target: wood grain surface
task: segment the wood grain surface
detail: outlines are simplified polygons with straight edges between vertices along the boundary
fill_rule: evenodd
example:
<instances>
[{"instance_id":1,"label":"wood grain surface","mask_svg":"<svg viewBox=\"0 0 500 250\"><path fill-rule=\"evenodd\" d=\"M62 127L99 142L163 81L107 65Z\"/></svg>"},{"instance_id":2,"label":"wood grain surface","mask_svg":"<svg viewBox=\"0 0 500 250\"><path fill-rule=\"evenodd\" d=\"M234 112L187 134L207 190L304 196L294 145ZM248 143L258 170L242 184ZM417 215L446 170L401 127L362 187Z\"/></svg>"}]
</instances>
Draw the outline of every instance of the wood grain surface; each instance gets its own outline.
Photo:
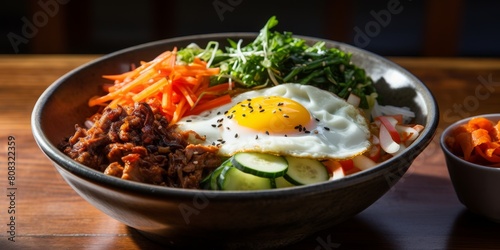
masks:
<instances>
[{"instance_id":1,"label":"wood grain surface","mask_svg":"<svg viewBox=\"0 0 500 250\"><path fill-rule=\"evenodd\" d=\"M500 225L484 219L471 213L458 201L450 181L438 140L443 128L456 120L472 115L500 112L500 60L467 58L388 58L404 67L419 78L431 89L440 107L440 124L434 140L415 161L409 170L393 188L377 202L355 217L333 228L320 232L287 249L500 249ZM159 245L145 238L134 230L109 217L93 207L67 185L37 146L31 133L30 118L32 109L38 97L56 79L76 67L98 57L97 55L0 55L0 102L2 109L0 116L0 198L0 249L162 249ZM15 183L10 187L8 177L8 143L15 140ZM13 203L9 194L14 191L15 214L9 214L9 208ZM15 222L15 242L11 241L10 223Z\"/></svg>"}]
</instances>

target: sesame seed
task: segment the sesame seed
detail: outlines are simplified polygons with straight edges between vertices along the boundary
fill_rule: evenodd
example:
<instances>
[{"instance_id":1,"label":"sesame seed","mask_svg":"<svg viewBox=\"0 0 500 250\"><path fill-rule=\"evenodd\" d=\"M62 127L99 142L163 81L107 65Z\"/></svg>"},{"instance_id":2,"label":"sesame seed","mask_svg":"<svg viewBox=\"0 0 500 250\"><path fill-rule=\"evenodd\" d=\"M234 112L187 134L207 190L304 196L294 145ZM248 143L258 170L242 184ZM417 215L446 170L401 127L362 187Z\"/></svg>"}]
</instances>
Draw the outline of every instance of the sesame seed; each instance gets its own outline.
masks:
<instances>
[{"instance_id":1,"label":"sesame seed","mask_svg":"<svg viewBox=\"0 0 500 250\"><path fill-rule=\"evenodd\" d=\"M268 131L264 132L267 134L265 135L269 135L269 132Z\"/></svg>"},{"instance_id":2,"label":"sesame seed","mask_svg":"<svg viewBox=\"0 0 500 250\"><path fill-rule=\"evenodd\" d=\"M284 104L285 103L281 102L277 104L279 106L283 106Z\"/></svg>"},{"instance_id":3,"label":"sesame seed","mask_svg":"<svg viewBox=\"0 0 500 250\"><path fill-rule=\"evenodd\" d=\"M330 131L330 128L326 127L324 127L325 130Z\"/></svg>"},{"instance_id":4,"label":"sesame seed","mask_svg":"<svg viewBox=\"0 0 500 250\"><path fill-rule=\"evenodd\" d=\"M236 133L234 137L237 138L238 138L238 134Z\"/></svg>"},{"instance_id":5,"label":"sesame seed","mask_svg":"<svg viewBox=\"0 0 500 250\"><path fill-rule=\"evenodd\" d=\"M221 114L220 110L218 113L217 111L217 115L220 115Z\"/></svg>"},{"instance_id":6,"label":"sesame seed","mask_svg":"<svg viewBox=\"0 0 500 250\"><path fill-rule=\"evenodd\" d=\"M257 140L259 138L257 134L255 138Z\"/></svg>"},{"instance_id":7,"label":"sesame seed","mask_svg":"<svg viewBox=\"0 0 500 250\"><path fill-rule=\"evenodd\" d=\"M191 122L193 121L189 119L187 120L185 121L187 122Z\"/></svg>"},{"instance_id":8,"label":"sesame seed","mask_svg":"<svg viewBox=\"0 0 500 250\"><path fill-rule=\"evenodd\" d=\"M317 118L314 119L318 122L321 121Z\"/></svg>"},{"instance_id":9,"label":"sesame seed","mask_svg":"<svg viewBox=\"0 0 500 250\"><path fill-rule=\"evenodd\" d=\"M288 118L290 117L286 114L283 114L283 117Z\"/></svg>"},{"instance_id":10,"label":"sesame seed","mask_svg":"<svg viewBox=\"0 0 500 250\"><path fill-rule=\"evenodd\" d=\"M221 123L217 125L217 127L221 127L222 125L222 123Z\"/></svg>"},{"instance_id":11,"label":"sesame seed","mask_svg":"<svg viewBox=\"0 0 500 250\"><path fill-rule=\"evenodd\" d=\"M242 114L243 117L246 117L246 114Z\"/></svg>"},{"instance_id":12,"label":"sesame seed","mask_svg":"<svg viewBox=\"0 0 500 250\"><path fill-rule=\"evenodd\" d=\"M211 124L211 126L215 128L216 126L216 124Z\"/></svg>"},{"instance_id":13,"label":"sesame seed","mask_svg":"<svg viewBox=\"0 0 500 250\"><path fill-rule=\"evenodd\" d=\"M230 127L226 127L227 130L230 130Z\"/></svg>"},{"instance_id":14,"label":"sesame seed","mask_svg":"<svg viewBox=\"0 0 500 250\"><path fill-rule=\"evenodd\" d=\"M298 125L298 126L293 127L298 130L300 132L302 132L303 128L303 126L302 125Z\"/></svg>"},{"instance_id":15,"label":"sesame seed","mask_svg":"<svg viewBox=\"0 0 500 250\"><path fill-rule=\"evenodd\" d=\"M262 109L258 112L262 112L261 113L265 111L265 109Z\"/></svg>"}]
</instances>

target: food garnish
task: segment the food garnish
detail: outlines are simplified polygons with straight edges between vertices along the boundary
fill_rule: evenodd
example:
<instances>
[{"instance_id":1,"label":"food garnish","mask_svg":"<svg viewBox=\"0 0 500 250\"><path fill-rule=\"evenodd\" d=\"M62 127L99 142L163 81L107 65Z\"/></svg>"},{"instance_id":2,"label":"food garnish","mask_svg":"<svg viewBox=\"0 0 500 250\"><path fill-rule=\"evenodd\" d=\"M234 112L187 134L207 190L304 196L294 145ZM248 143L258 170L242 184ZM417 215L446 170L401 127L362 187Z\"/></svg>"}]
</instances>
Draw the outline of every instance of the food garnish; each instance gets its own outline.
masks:
<instances>
[{"instance_id":1,"label":"food garnish","mask_svg":"<svg viewBox=\"0 0 500 250\"><path fill-rule=\"evenodd\" d=\"M173 51L166 51L151 61L147 62L141 62L140 66L128 72L117 75L107 75L103 77L114 81L114 85L107 87L108 94L98 97L94 97L89 100L89 106L102 105L108 106L115 109L118 105L125 106L132 106L137 102L155 103L161 105L161 110L171 124L175 123L187 113L195 113L210 109L229 102L231 98L227 92L232 88L229 83L213 86L209 86L209 76L217 75L220 69L207 67L207 63L199 58L195 58L188 64L178 64L176 61L177 55L175 47Z\"/></svg>"},{"instance_id":2,"label":"food garnish","mask_svg":"<svg viewBox=\"0 0 500 250\"><path fill-rule=\"evenodd\" d=\"M465 124L459 126L452 131L445 141L451 151L456 155L463 158L465 160L473 163L495 167L500 167L500 121L496 122L496 123L484 117L474 117Z\"/></svg>"},{"instance_id":3,"label":"food garnish","mask_svg":"<svg viewBox=\"0 0 500 250\"><path fill-rule=\"evenodd\" d=\"M75 134L61 142L60 149L76 161L109 175L129 180L172 187L220 190L250 190L292 187L339 179L370 168L398 154L418 138L424 126L410 123L416 114L404 107L384 106L378 104L378 96L373 82L363 69L351 63L351 54L336 48L327 48L325 41L311 44L289 32L271 31L279 23L275 17L271 17L254 40L247 44L242 40L235 41L228 39L228 47L221 48L219 42L210 41L204 49L195 44L166 51L150 61L142 61L128 72L102 76L113 83L103 85L106 94L92 97L87 105L103 107L85 122L86 127L76 126ZM325 145L320 150L311 145L312 137L324 142L313 145ZM249 120L252 112L259 112L259 116ZM255 142L252 147L241 146ZM270 96L270 89L278 91ZM299 103L295 97L305 98ZM255 93L243 100L237 99ZM272 104L265 107L264 101Z\"/></svg>"},{"instance_id":4,"label":"food garnish","mask_svg":"<svg viewBox=\"0 0 500 250\"><path fill-rule=\"evenodd\" d=\"M189 62L197 55L209 62L211 67L220 67L220 74L212 78L212 82L216 84L222 82L234 82L246 88L251 88L274 85L291 82L311 85L334 93L340 97L346 99L353 95L359 98L359 107L365 109L370 107L377 96L372 80L366 74L364 70L351 63L351 54L336 48L327 48L324 42L318 42L312 45L308 44L305 39L293 36L292 32L279 32L271 30L279 23L273 15L260 31L256 39L245 45L242 40L235 41L228 39L230 46L224 49L219 48L219 43L214 41L207 44L206 48L202 49L195 45L190 46L179 51L182 60Z\"/></svg>"}]
</instances>

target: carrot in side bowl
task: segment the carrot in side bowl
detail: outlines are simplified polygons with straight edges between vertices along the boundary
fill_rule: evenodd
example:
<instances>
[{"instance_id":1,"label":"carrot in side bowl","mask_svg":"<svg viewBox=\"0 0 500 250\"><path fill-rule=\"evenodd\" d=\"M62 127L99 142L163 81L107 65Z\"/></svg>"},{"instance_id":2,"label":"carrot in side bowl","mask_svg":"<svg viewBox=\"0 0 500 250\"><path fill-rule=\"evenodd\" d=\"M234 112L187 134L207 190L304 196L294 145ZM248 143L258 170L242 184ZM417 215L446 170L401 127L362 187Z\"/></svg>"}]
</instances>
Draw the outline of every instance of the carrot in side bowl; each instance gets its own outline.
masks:
<instances>
[{"instance_id":1,"label":"carrot in side bowl","mask_svg":"<svg viewBox=\"0 0 500 250\"><path fill-rule=\"evenodd\" d=\"M219 74L220 68L209 68L206 62L198 58L194 58L193 62L189 64L176 64L177 50L175 47L172 51L166 51L149 62L141 62L139 67L137 67L128 72L115 75L104 75L103 78L113 80L114 84L106 88L108 94L101 96L96 96L91 98L88 103L89 107L98 105L111 107L132 105L137 102L143 102L159 104L162 112L167 118L172 125L188 113L199 113L217 106L231 102L231 97L228 92L233 86L229 83L222 84L215 86L210 86L210 81L209 77Z\"/></svg>"},{"instance_id":2,"label":"carrot in side bowl","mask_svg":"<svg viewBox=\"0 0 500 250\"><path fill-rule=\"evenodd\" d=\"M453 153L467 161L479 164L494 166L499 167L500 165L500 120L496 123L484 117L472 118L468 123L462 125L454 129L450 135L446 139L446 143Z\"/></svg>"}]
</instances>

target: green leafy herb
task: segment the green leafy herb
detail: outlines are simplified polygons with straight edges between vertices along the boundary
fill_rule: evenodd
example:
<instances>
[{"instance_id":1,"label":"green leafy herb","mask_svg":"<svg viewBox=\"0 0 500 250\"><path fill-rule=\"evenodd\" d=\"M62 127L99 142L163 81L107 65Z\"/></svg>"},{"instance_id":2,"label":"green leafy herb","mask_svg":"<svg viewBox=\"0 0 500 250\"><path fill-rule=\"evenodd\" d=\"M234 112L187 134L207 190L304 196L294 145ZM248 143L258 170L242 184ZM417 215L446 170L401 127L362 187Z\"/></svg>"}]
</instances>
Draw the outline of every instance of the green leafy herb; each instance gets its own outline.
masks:
<instances>
[{"instance_id":1,"label":"green leafy herb","mask_svg":"<svg viewBox=\"0 0 500 250\"><path fill-rule=\"evenodd\" d=\"M347 53L336 48L327 48L323 41L309 46L304 39L294 37L291 32L279 32L271 30L279 23L273 15L260 31L255 40L245 45L241 40L237 41L229 40L229 46L223 50L219 48L217 42L210 42L205 49L193 46L180 50L181 60L188 62L195 56L200 56L204 60L208 61L211 67L220 67L221 71L220 75L212 79L212 83L216 84L229 81L233 81L246 88L252 88L260 86L277 85L283 83L298 83L310 85L332 92L345 99L354 94L360 98L359 108L368 109L373 101L377 96L372 80L367 76L364 70L351 63L351 54Z\"/></svg>"}]
</instances>

